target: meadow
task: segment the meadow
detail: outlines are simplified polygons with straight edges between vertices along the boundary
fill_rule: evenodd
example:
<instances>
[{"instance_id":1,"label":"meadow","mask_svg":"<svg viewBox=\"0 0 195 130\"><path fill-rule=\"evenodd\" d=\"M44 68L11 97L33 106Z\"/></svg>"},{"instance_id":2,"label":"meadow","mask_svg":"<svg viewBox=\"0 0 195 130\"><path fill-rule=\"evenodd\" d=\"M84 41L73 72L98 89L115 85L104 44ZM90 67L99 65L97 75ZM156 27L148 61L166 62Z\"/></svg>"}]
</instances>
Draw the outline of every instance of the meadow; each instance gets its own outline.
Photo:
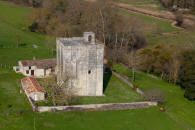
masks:
<instances>
[{"instance_id":1,"label":"meadow","mask_svg":"<svg viewBox=\"0 0 195 130\"><path fill-rule=\"evenodd\" d=\"M159 1L155 0L138 0L140 1L136 0L120 0L121 3L128 4L132 5L136 7L147 9L158 11L164 10L164 9L161 5Z\"/></svg>"},{"instance_id":2,"label":"meadow","mask_svg":"<svg viewBox=\"0 0 195 130\"><path fill-rule=\"evenodd\" d=\"M195 127L195 114L194 110L195 106L195 102L193 101L189 101L188 99L184 98L184 91L180 86L174 85L157 77L153 78L150 75L143 72L138 72L140 71L136 72L135 77L136 77L135 84L137 84L139 88L143 89L141 90L146 90L150 88L160 88L163 93L165 94L166 98L166 102L163 106L166 108L167 112L168 115L179 123L187 129L194 129ZM132 75L131 70L126 67L126 66L119 64L115 64L113 69L122 75L129 77L130 82L131 81Z\"/></svg>"},{"instance_id":3,"label":"meadow","mask_svg":"<svg viewBox=\"0 0 195 130\"><path fill-rule=\"evenodd\" d=\"M87 112L71 112L65 113L61 112L51 113L39 113L33 112L31 107L27 99L24 94L20 94L20 87L19 89L20 80L23 76L15 73L13 70L2 68L0 68L0 129L7 130L44 129L83 129L87 130L89 129L100 130L98 129L107 130L129 129L136 130L140 129L149 130L166 130L164 129L175 130L186 129L186 126L182 125L178 120L174 120L171 116L166 113L161 112L158 107L152 107L148 109L144 109L121 111ZM46 42L51 41L55 42L54 38L44 35L30 32L27 25L30 23L25 19L33 9L21 6L17 6L8 2L4 2L0 1L0 45L7 46L4 48L0 48L0 64L7 64L16 65L18 60L33 59L34 56L38 59L56 57L51 53L51 49ZM121 81L112 75L104 94L110 98L101 101L97 98L93 99L83 99L84 103L120 101L120 102L135 101L141 98L131 89ZM170 102L167 106L167 108L171 113L173 115L190 126L191 128L195 128L193 123L195 119L192 112L190 116L190 111L194 107L194 103L191 103L184 98L182 96L183 91L178 88L173 86L174 89L169 90L176 93L170 93ZM139 82L140 86L145 87L152 80L147 80L149 77L140 75L139 79L142 79L143 83ZM25 43L25 46L16 47L17 42L13 38L17 36L21 38L20 43ZM165 85L169 86L169 84L163 81L160 81L163 87ZM178 99L175 98L173 94L177 94ZM34 47L35 43L38 47ZM185 111L181 113L182 109Z\"/></svg>"},{"instance_id":4,"label":"meadow","mask_svg":"<svg viewBox=\"0 0 195 130\"><path fill-rule=\"evenodd\" d=\"M127 21L133 24L131 25L135 25L132 23L136 23L136 28L146 36L146 38L154 37L155 36L159 36L161 34L166 33L170 33L179 32L183 30L184 29L176 28L171 25L173 21L168 20L164 19L157 18L149 16L143 14L137 13L123 9L119 9L119 14L123 15L125 17L129 18L129 21Z\"/></svg>"},{"instance_id":5,"label":"meadow","mask_svg":"<svg viewBox=\"0 0 195 130\"><path fill-rule=\"evenodd\" d=\"M136 23L135 26L138 31L144 34L145 37L147 42L150 47L157 45L157 44L174 45L181 48L190 47L194 46L195 40L195 32L192 30L186 30L181 28L177 28L173 26L172 25L173 21L157 18L145 15L138 13L131 12L124 9L120 9L119 12L122 15L129 18L129 22L134 26L134 23Z\"/></svg>"}]
</instances>

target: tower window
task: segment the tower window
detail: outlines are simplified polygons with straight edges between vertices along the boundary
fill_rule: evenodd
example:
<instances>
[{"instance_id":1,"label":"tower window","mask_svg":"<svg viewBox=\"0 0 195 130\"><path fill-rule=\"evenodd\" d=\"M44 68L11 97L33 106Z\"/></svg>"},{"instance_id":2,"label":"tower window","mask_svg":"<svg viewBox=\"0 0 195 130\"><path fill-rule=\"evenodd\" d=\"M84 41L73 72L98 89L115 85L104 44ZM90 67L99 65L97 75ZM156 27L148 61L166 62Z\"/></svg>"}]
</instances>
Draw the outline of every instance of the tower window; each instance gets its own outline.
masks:
<instances>
[{"instance_id":1,"label":"tower window","mask_svg":"<svg viewBox=\"0 0 195 130\"><path fill-rule=\"evenodd\" d=\"M88 41L91 42L92 40L92 36L90 34L88 37Z\"/></svg>"},{"instance_id":2,"label":"tower window","mask_svg":"<svg viewBox=\"0 0 195 130\"><path fill-rule=\"evenodd\" d=\"M91 74L91 70L90 71L89 69L88 74Z\"/></svg>"}]
</instances>

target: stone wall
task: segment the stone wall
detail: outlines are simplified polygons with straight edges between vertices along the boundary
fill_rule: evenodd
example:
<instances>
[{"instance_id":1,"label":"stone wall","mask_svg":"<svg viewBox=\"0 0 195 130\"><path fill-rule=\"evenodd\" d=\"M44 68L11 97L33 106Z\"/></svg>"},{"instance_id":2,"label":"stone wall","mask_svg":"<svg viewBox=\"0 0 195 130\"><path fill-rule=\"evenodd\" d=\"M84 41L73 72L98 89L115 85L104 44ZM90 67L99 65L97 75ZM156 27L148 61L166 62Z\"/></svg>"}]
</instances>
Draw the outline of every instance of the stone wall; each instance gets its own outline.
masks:
<instances>
[{"instance_id":1,"label":"stone wall","mask_svg":"<svg viewBox=\"0 0 195 130\"><path fill-rule=\"evenodd\" d=\"M132 103L117 103L101 104L97 104L81 105L65 106L58 106L54 107L56 106L49 107L45 106L39 107L37 109L38 112L52 112L61 111L65 112L76 111L100 111L117 110L128 110L132 109L149 108L151 106L157 106L157 102L136 102Z\"/></svg>"}]
</instances>

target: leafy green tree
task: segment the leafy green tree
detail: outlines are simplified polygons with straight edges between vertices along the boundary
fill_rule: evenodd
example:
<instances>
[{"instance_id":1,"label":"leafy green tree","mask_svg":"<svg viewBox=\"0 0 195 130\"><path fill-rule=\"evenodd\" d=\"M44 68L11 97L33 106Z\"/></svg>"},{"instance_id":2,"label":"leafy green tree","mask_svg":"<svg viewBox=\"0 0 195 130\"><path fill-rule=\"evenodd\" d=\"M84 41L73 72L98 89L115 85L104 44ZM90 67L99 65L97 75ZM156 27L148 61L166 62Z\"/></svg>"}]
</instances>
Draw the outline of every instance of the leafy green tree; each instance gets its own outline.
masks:
<instances>
[{"instance_id":1,"label":"leafy green tree","mask_svg":"<svg viewBox=\"0 0 195 130\"><path fill-rule=\"evenodd\" d=\"M186 97L191 100L195 100L195 56L194 58L195 54L195 49L191 49L191 50L184 51L182 55L181 69L180 82L181 86L186 89L185 93L185 97Z\"/></svg>"}]
</instances>

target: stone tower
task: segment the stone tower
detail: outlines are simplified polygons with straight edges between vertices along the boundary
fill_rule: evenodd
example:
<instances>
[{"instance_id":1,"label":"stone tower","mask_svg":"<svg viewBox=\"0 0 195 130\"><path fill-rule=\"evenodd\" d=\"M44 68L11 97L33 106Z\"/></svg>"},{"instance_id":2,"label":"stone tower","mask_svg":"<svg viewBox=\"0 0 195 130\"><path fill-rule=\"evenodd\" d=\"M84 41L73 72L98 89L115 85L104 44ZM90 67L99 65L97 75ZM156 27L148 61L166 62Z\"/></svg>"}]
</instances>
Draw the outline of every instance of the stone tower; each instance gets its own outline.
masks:
<instances>
[{"instance_id":1,"label":"stone tower","mask_svg":"<svg viewBox=\"0 0 195 130\"><path fill-rule=\"evenodd\" d=\"M103 69L104 49L104 45L100 44L97 44L95 38L95 34L92 32L84 32L83 37L63 38L57 38L57 57L58 75L58 81L62 78L63 72L67 75L71 75L72 79L69 84L69 85L74 87L76 91L76 94L82 96L102 96L103 94Z\"/></svg>"}]
</instances>

